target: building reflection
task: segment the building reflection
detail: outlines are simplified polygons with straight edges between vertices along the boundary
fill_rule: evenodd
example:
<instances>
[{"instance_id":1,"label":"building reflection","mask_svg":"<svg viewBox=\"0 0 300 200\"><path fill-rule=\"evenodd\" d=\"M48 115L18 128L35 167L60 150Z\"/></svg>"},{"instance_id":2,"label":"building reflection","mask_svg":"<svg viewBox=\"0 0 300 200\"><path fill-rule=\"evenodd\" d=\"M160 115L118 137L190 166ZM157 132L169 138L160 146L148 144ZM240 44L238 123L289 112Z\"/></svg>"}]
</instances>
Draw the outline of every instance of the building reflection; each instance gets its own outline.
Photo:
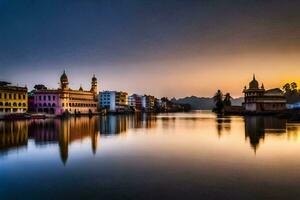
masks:
<instances>
[{"instance_id":1,"label":"building reflection","mask_svg":"<svg viewBox=\"0 0 300 200\"><path fill-rule=\"evenodd\" d=\"M276 117L266 116L247 116L244 118L245 122L245 137L247 141L249 139L250 144L256 154L257 150L261 141L263 141L268 134L277 135L281 135L287 133L287 124L286 120L277 118Z\"/></svg>"},{"instance_id":2,"label":"building reflection","mask_svg":"<svg viewBox=\"0 0 300 200\"><path fill-rule=\"evenodd\" d=\"M50 119L42 120L20 121L0 121L0 156L8 153L9 151L27 147L29 141L33 142L35 146L58 145L61 160L65 165L69 156L69 146L76 141L82 141L89 137L91 141L91 149L94 155L99 147L100 135L124 135L129 129L144 128L151 128L156 126L156 117L148 114L137 114L135 115L112 115L97 117L73 117L66 119Z\"/></svg>"},{"instance_id":3,"label":"building reflection","mask_svg":"<svg viewBox=\"0 0 300 200\"><path fill-rule=\"evenodd\" d=\"M5 155L10 151L17 150L21 148L25 148L27 147L28 139L28 123L23 121L8 121L6 122L1 122L0 125L0 155Z\"/></svg>"},{"instance_id":4,"label":"building reflection","mask_svg":"<svg viewBox=\"0 0 300 200\"><path fill-rule=\"evenodd\" d=\"M144 113L136 113L138 114L128 115L109 115L103 116L99 118L100 123L100 131L101 135L115 135L125 133L130 129L147 128L147 129L156 127L156 115Z\"/></svg>"},{"instance_id":5,"label":"building reflection","mask_svg":"<svg viewBox=\"0 0 300 200\"><path fill-rule=\"evenodd\" d=\"M60 155L61 159L64 164L67 162L69 150L69 145L74 142L83 140L86 138L91 138L91 148L93 153L95 154L97 150L99 130L96 117L88 118L90 117L80 117L78 118L71 118L62 120L58 119L52 120L38 120L32 121L29 125L29 138L34 140L36 145L46 145L50 143L57 143L59 147Z\"/></svg>"}]
</instances>

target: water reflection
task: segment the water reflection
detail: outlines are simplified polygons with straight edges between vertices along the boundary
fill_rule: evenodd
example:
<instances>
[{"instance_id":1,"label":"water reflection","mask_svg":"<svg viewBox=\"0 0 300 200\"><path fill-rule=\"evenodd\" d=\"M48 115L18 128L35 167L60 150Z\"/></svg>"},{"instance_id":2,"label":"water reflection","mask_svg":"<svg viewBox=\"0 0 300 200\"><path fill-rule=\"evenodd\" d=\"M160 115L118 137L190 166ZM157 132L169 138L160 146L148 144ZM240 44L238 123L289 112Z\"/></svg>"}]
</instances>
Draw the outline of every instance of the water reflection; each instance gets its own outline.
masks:
<instances>
[{"instance_id":1,"label":"water reflection","mask_svg":"<svg viewBox=\"0 0 300 200\"><path fill-rule=\"evenodd\" d=\"M83 117L64 119L54 119L10 122L6 121L0 121L0 180L0 199L40 199L40 197L52 199L59 197L63 199L156 199L161 197L161 191L166 191L164 199L200 199L205 196L209 199L219 199L230 194L231 199L283 199L287 196L298 200L300 179L298 153L300 149L298 138L300 124L273 117L263 117L217 116L210 112L194 112L151 115L144 114L132 115L116 115L93 117Z\"/></svg>"},{"instance_id":2,"label":"water reflection","mask_svg":"<svg viewBox=\"0 0 300 200\"><path fill-rule=\"evenodd\" d=\"M87 138L90 138L91 142L91 147L93 154L96 154L99 145L100 135L106 136L113 135L125 134L128 129L147 128L151 128L155 127L156 121L155 115L145 114L139 114L135 115L113 115L97 117L83 117L64 119L49 119L43 120L21 121L4 121L0 122L0 155L7 155L9 151L17 150L21 148L26 148L29 140L33 141L36 147L49 145L50 144L58 144L61 161L65 164L67 163L69 151L69 145L76 141L82 141Z\"/></svg>"},{"instance_id":3,"label":"water reflection","mask_svg":"<svg viewBox=\"0 0 300 200\"><path fill-rule=\"evenodd\" d=\"M231 127L231 117L227 116L223 117L217 116L216 119L216 125L217 133L219 138L225 133L230 133Z\"/></svg>"},{"instance_id":4,"label":"water reflection","mask_svg":"<svg viewBox=\"0 0 300 200\"><path fill-rule=\"evenodd\" d=\"M247 116L244 118L245 122L245 138L250 140L249 141L251 145L251 146L254 150L254 152L256 152L261 141L263 141L268 134L277 135L288 133L286 132L291 130L287 130L287 121L283 119L275 118L277 117L265 116Z\"/></svg>"},{"instance_id":5,"label":"water reflection","mask_svg":"<svg viewBox=\"0 0 300 200\"><path fill-rule=\"evenodd\" d=\"M156 115L146 114L137 114L135 115L113 115L97 117L84 117L64 119L65 120L57 119L38 120L26 121L0 121L0 156L6 155L11 151L19 150L27 147L29 140L34 142L35 147L50 145L54 144L58 146L62 163L66 165L69 155L69 145L76 141L82 141L85 139L90 139L92 153L96 154L99 147L100 135L103 137L112 136L123 135L127 133L129 129L137 130L142 129L157 128L157 120L159 119L162 130L170 129L174 130L179 120L192 120L192 124L185 122L185 126L191 126L196 127L195 124L212 120L215 125L217 134L220 139L222 135L230 135L233 123L244 123L244 133L246 141L249 141L252 149L256 152L261 142L265 140L268 135L277 136L286 134L288 140L297 140L300 126L296 123L289 123L285 120L269 116L249 116L242 118L223 117L215 116L213 118L203 117L170 116L160 116L158 119Z\"/></svg>"}]
</instances>

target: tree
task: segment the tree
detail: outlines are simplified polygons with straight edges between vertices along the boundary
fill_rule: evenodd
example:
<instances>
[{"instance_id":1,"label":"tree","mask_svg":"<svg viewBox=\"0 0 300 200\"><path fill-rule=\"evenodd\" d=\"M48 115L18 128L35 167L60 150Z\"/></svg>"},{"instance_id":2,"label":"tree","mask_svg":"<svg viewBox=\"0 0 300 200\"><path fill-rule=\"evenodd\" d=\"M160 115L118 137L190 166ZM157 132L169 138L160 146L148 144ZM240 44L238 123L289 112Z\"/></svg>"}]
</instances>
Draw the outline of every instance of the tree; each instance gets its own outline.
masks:
<instances>
[{"instance_id":1,"label":"tree","mask_svg":"<svg viewBox=\"0 0 300 200\"><path fill-rule=\"evenodd\" d=\"M287 95L291 93L291 85L288 83L287 83L282 87L285 92L286 95L287 93Z\"/></svg>"},{"instance_id":2,"label":"tree","mask_svg":"<svg viewBox=\"0 0 300 200\"><path fill-rule=\"evenodd\" d=\"M297 83L293 82L290 84L292 94L296 94L297 92Z\"/></svg>"},{"instance_id":3,"label":"tree","mask_svg":"<svg viewBox=\"0 0 300 200\"><path fill-rule=\"evenodd\" d=\"M214 103L215 103L215 107L214 110L219 113L222 112L224 106L223 101L223 95L221 91L219 90L218 90L213 97Z\"/></svg>"},{"instance_id":4,"label":"tree","mask_svg":"<svg viewBox=\"0 0 300 200\"><path fill-rule=\"evenodd\" d=\"M37 90L45 90L48 88L44 85L42 84L38 84L34 86L34 89Z\"/></svg>"},{"instance_id":5,"label":"tree","mask_svg":"<svg viewBox=\"0 0 300 200\"><path fill-rule=\"evenodd\" d=\"M230 93L226 93L225 96L224 101L223 99L223 104L226 106L231 106L231 102L232 96L231 98Z\"/></svg>"}]
</instances>

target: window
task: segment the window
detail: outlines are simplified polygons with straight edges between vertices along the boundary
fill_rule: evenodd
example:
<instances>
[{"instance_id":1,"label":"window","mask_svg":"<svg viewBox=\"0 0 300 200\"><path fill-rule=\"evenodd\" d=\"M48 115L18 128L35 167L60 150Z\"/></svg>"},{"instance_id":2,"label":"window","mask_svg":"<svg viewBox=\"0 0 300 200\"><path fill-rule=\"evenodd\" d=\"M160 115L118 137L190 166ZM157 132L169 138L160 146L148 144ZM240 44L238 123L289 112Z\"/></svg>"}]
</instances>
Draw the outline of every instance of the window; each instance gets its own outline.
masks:
<instances>
[{"instance_id":1,"label":"window","mask_svg":"<svg viewBox=\"0 0 300 200\"><path fill-rule=\"evenodd\" d=\"M18 105L20 108L21 104L21 103L19 103Z\"/></svg>"},{"instance_id":2,"label":"window","mask_svg":"<svg viewBox=\"0 0 300 200\"><path fill-rule=\"evenodd\" d=\"M53 96L53 100L54 102L56 98L54 97L56 96Z\"/></svg>"},{"instance_id":3,"label":"window","mask_svg":"<svg viewBox=\"0 0 300 200\"><path fill-rule=\"evenodd\" d=\"M2 93L0 93L0 100L2 97Z\"/></svg>"},{"instance_id":4,"label":"window","mask_svg":"<svg viewBox=\"0 0 300 200\"><path fill-rule=\"evenodd\" d=\"M40 102L42 99L42 97L40 95L39 98Z\"/></svg>"},{"instance_id":5,"label":"window","mask_svg":"<svg viewBox=\"0 0 300 200\"><path fill-rule=\"evenodd\" d=\"M12 99L12 95L10 93L9 95L9 99Z\"/></svg>"},{"instance_id":6,"label":"window","mask_svg":"<svg viewBox=\"0 0 300 200\"><path fill-rule=\"evenodd\" d=\"M48 96L48 101L51 101L51 96Z\"/></svg>"},{"instance_id":7,"label":"window","mask_svg":"<svg viewBox=\"0 0 300 200\"><path fill-rule=\"evenodd\" d=\"M17 98L15 93L13 96L14 100L15 99Z\"/></svg>"},{"instance_id":8,"label":"window","mask_svg":"<svg viewBox=\"0 0 300 200\"><path fill-rule=\"evenodd\" d=\"M4 93L4 99L7 99L7 95L8 94Z\"/></svg>"},{"instance_id":9,"label":"window","mask_svg":"<svg viewBox=\"0 0 300 200\"><path fill-rule=\"evenodd\" d=\"M43 96L43 100L46 101L46 96Z\"/></svg>"},{"instance_id":10,"label":"window","mask_svg":"<svg viewBox=\"0 0 300 200\"><path fill-rule=\"evenodd\" d=\"M23 99L26 99L26 95L23 95Z\"/></svg>"},{"instance_id":11,"label":"window","mask_svg":"<svg viewBox=\"0 0 300 200\"><path fill-rule=\"evenodd\" d=\"M21 94L20 95L19 93L18 98L21 99Z\"/></svg>"},{"instance_id":12,"label":"window","mask_svg":"<svg viewBox=\"0 0 300 200\"><path fill-rule=\"evenodd\" d=\"M62 103L62 107L64 107L64 103Z\"/></svg>"}]
</instances>

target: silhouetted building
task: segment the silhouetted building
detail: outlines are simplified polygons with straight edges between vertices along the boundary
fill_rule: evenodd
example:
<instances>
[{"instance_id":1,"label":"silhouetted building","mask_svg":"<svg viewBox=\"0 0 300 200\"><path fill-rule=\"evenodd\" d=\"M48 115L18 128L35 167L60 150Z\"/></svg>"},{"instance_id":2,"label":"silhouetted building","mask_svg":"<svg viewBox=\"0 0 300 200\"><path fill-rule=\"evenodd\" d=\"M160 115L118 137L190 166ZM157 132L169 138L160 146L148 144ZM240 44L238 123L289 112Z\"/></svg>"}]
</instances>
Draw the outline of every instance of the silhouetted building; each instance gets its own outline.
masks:
<instances>
[{"instance_id":1,"label":"silhouetted building","mask_svg":"<svg viewBox=\"0 0 300 200\"><path fill-rule=\"evenodd\" d=\"M252 112L276 112L286 110L286 102L287 102L283 92L278 88L277 88L266 90L265 89L263 83L259 88L259 84L254 75L252 80L249 84L249 88L245 87L243 91L245 95L244 100L245 98L243 105L245 109L245 111Z\"/></svg>"}]
</instances>

